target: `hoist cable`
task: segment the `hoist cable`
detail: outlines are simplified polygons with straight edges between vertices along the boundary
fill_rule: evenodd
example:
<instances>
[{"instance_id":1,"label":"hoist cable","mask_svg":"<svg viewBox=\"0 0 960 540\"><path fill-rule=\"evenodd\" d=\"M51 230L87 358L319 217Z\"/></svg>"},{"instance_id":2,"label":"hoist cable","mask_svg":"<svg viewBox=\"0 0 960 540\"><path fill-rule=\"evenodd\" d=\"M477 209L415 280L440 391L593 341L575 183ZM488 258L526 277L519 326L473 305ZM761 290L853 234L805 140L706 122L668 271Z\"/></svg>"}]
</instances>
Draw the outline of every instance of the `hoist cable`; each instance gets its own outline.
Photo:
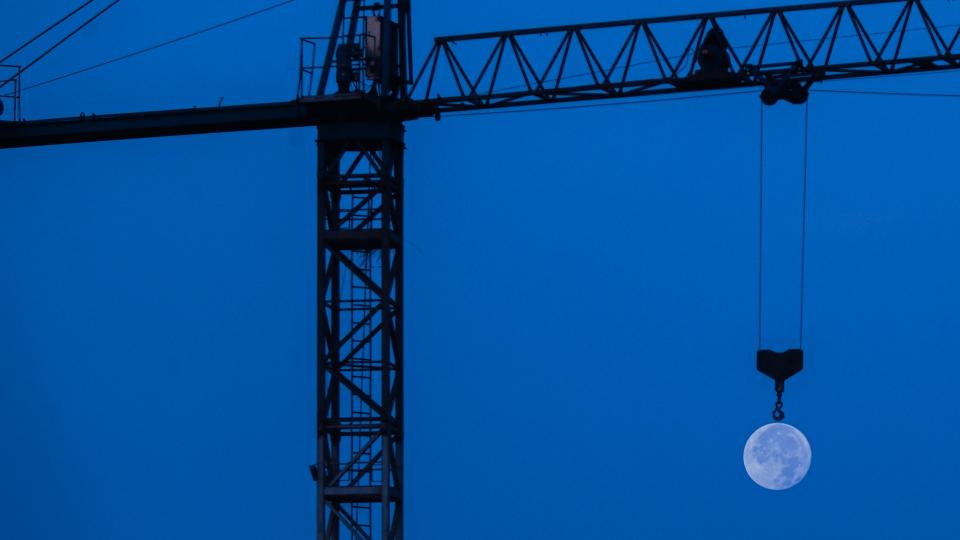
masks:
<instances>
[{"instance_id":1,"label":"hoist cable","mask_svg":"<svg viewBox=\"0 0 960 540\"><path fill-rule=\"evenodd\" d=\"M809 148L809 100L804 107L804 131L803 154L803 179L802 212L801 251L800 292L800 307L799 338L800 348L803 348L804 319L805 297L805 276L807 221L808 188Z\"/></svg>"},{"instance_id":2,"label":"hoist cable","mask_svg":"<svg viewBox=\"0 0 960 540\"><path fill-rule=\"evenodd\" d=\"M764 106L762 102L760 103L759 126L759 190L758 219L758 350L762 349L763 307L763 247L764 195L764 142L765 136L764 113Z\"/></svg>"},{"instance_id":3,"label":"hoist cable","mask_svg":"<svg viewBox=\"0 0 960 540\"><path fill-rule=\"evenodd\" d=\"M67 20L87 6L94 2L96 0L87 0L87 1L42 31L0 60L0 64L2 64L46 34Z\"/></svg>"},{"instance_id":4,"label":"hoist cable","mask_svg":"<svg viewBox=\"0 0 960 540\"><path fill-rule=\"evenodd\" d=\"M804 106L802 186L801 205L800 279L799 288L799 325L798 334L800 349L803 347L805 300L806 249L807 237L808 189L809 165L809 101ZM765 180L764 176L765 130L765 118L764 111L765 107L761 102L759 118L759 189L758 212L758 318L757 326L758 330L758 350L763 348L763 294L764 210Z\"/></svg>"}]
</instances>

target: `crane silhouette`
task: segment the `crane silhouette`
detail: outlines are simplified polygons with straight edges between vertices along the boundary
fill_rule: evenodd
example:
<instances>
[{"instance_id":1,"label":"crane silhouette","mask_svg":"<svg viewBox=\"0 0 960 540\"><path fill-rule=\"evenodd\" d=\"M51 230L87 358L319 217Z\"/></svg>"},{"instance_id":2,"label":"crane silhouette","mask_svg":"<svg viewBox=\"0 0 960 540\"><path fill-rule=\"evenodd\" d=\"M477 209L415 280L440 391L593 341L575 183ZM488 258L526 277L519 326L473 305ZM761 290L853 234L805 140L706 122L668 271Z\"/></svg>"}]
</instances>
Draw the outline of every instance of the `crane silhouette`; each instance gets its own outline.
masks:
<instances>
[{"instance_id":1,"label":"crane silhouette","mask_svg":"<svg viewBox=\"0 0 960 540\"><path fill-rule=\"evenodd\" d=\"M318 381L316 463L310 467L317 487L317 538L399 539L403 537L403 240L405 123L453 113L704 92L756 89L765 104L806 102L813 84L836 80L960 69L959 31L946 35L919 0L858 0L534 28L437 37L421 64L413 64L410 0L339 0L329 37L303 38L297 98L281 102L24 121L20 116L20 68L15 67L6 109L0 115L0 149L156 137L316 126L318 161ZM773 351L760 351L757 365L778 383L802 368L802 352L788 351L789 365L781 365ZM883 8L894 15L879 31L870 11ZM825 23L797 30L797 18L811 15Z\"/></svg>"}]
</instances>

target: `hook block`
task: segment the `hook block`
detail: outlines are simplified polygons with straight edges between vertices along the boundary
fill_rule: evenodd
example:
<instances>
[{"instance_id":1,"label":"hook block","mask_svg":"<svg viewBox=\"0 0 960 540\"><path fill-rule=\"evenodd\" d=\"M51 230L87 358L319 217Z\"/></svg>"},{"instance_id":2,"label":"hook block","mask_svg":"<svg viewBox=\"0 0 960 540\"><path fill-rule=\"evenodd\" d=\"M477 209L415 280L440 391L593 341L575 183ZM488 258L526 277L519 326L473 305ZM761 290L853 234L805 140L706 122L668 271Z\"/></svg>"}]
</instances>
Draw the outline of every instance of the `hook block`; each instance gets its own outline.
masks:
<instances>
[{"instance_id":1,"label":"hook block","mask_svg":"<svg viewBox=\"0 0 960 540\"><path fill-rule=\"evenodd\" d=\"M757 370L773 379L777 384L778 387L782 387L783 382L803 369L803 351L800 349L792 349L782 352L778 352L771 350L759 350L757 353Z\"/></svg>"}]
</instances>

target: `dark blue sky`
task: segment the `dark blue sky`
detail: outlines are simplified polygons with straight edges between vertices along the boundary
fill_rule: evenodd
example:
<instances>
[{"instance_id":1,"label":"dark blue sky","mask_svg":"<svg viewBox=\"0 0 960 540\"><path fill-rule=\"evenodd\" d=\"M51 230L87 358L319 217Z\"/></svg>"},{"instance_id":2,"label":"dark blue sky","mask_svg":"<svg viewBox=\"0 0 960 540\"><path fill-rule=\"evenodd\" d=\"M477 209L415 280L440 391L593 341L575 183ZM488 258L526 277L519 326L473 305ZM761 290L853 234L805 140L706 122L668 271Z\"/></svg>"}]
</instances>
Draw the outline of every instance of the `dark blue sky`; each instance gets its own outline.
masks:
<instances>
[{"instance_id":1,"label":"dark blue sky","mask_svg":"<svg viewBox=\"0 0 960 540\"><path fill-rule=\"evenodd\" d=\"M956 137L960 100L823 94L811 97L805 371L787 384L786 413L810 440L815 458L808 478L794 490L773 494L754 485L743 471L740 452L749 433L769 420L773 384L754 371L757 329L758 98L753 95L566 111L426 120L408 125L406 305L406 534L412 539L737 538L951 538L960 534L955 508L960 440L954 396L958 369L960 186L956 181ZM314 460L315 338L315 154L311 129L3 151L0 155L0 529L0 539L310 538L313 533L314 487L306 467ZM300 1L278 11L132 60L25 93L26 118L112 112L291 99L295 93L298 37L327 33L334 2ZM790 345L796 325L796 196L801 176L803 109L783 105L767 111L767 174L770 181L768 343ZM26 85L261 7L262 1L123 3L29 73ZM594 2L492 2L474 11L457 2L414 2L418 58L435 34L771 5L762 1ZM0 24L0 48L8 50L78 3L72 0L6 5ZM820 88L956 92L957 74L834 83ZM939 1L941 20L960 24L960 5Z\"/></svg>"}]
</instances>

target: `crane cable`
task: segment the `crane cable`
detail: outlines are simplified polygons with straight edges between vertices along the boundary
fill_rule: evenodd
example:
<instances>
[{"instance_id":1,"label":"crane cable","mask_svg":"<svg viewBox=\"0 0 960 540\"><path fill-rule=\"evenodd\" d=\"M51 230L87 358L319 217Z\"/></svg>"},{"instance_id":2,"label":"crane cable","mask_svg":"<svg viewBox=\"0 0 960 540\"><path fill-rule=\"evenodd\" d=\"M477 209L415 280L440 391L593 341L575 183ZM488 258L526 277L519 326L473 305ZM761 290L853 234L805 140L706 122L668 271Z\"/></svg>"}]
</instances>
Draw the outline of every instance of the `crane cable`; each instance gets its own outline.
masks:
<instances>
[{"instance_id":1,"label":"crane cable","mask_svg":"<svg viewBox=\"0 0 960 540\"><path fill-rule=\"evenodd\" d=\"M765 125L764 106L762 102L759 105L759 186L758 223L758 305L757 328L758 350L762 350L763 324L763 238L764 204L764 162L765 140Z\"/></svg>"},{"instance_id":2,"label":"crane cable","mask_svg":"<svg viewBox=\"0 0 960 540\"><path fill-rule=\"evenodd\" d=\"M180 36L172 39L107 60L93 65L24 87L21 92L39 87L100 68L115 63L167 46L189 39L268 12L297 1L298 0L285 0L280 2L240 16Z\"/></svg>"},{"instance_id":3,"label":"crane cable","mask_svg":"<svg viewBox=\"0 0 960 540\"><path fill-rule=\"evenodd\" d=\"M805 302L807 224L808 202L809 135L809 100L804 105L803 165L802 170L801 223L800 268L799 301L799 328L798 333L800 350L803 348ZM764 105L760 103L759 124L760 141L759 146L759 187L758 216L758 318L757 322L758 334L758 350L763 349L763 255L764 197L765 193L764 176L765 128Z\"/></svg>"},{"instance_id":4,"label":"crane cable","mask_svg":"<svg viewBox=\"0 0 960 540\"><path fill-rule=\"evenodd\" d=\"M810 105L808 100L804 106L804 131L803 154L803 182L802 205L801 253L800 292L799 331L799 339L801 351L803 347L804 327L805 293L806 251L807 233L808 183L809 153L809 115Z\"/></svg>"},{"instance_id":5,"label":"crane cable","mask_svg":"<svg viewBox=\"0 0 960 540\"><path fill-rule=\"evenodd\" d=\"M52 24L16 49L7 55L0 59L0 64L4 63L21 51L52 30L95 1L96 0L86 0L84 3L57 21Z\"/></svg>"},{"instance_id":6,"label":"crane cable","mask_svg":"<svg viewBox=\"0 0 960 540\"><path fill-rule=\"evenodd\" d=\"M114 0L112 2L83 23L41 54L37 58L30 62L20 69L18 73L0 84L1 89L18 78L24 72L44 58L68 40L108 11L116 5L121 0Z\"/></svg>"}]
</instances>

